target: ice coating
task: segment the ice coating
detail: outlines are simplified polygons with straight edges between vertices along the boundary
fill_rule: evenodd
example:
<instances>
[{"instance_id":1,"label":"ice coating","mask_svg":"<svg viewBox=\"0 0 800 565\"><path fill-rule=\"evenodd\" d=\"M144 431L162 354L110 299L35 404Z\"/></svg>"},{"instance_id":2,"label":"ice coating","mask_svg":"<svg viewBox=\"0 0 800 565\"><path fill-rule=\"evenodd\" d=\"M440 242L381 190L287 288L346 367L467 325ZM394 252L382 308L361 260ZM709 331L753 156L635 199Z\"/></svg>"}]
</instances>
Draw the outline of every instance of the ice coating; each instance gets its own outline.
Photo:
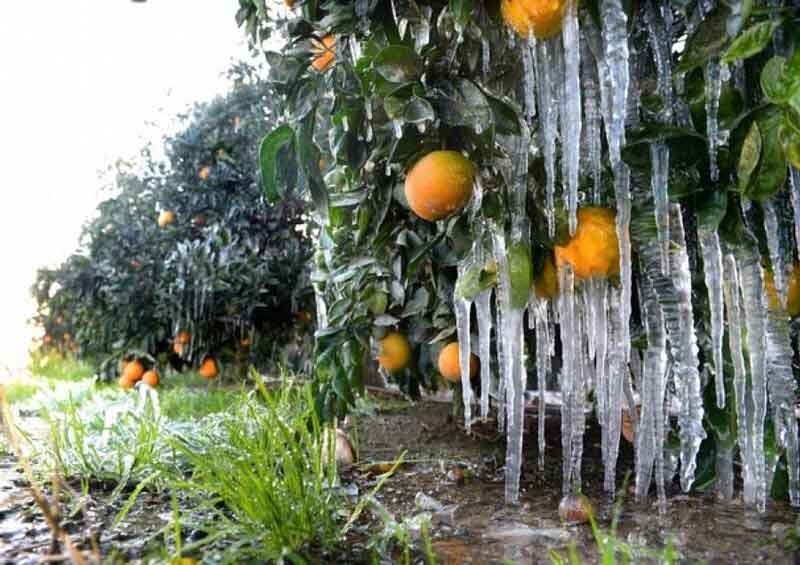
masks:
<instances>
[{"instance_id":1,"label":"ice coating","mask_svg":"<svg viewBox=\"0 0 800 565\"><path fill-rule=\"evenodd\" d=\"M718 407L723 408L725 404L723 349L724 324L723 274L722 255L719 238L716 231L705 230L701 228L698 234L698 239L703 262L704 279L707 288L709 305L714 365L716 401Z\"/></svg>"}]
</instances>

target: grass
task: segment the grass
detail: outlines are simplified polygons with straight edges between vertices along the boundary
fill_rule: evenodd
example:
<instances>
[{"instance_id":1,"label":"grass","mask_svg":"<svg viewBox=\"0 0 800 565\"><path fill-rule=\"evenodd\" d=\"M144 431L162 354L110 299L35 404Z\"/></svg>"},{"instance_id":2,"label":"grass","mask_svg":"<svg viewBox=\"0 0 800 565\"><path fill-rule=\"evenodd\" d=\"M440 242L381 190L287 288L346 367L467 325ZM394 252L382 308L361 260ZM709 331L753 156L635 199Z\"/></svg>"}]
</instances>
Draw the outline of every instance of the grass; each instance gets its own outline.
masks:
<instances>
[{"instance_id":1,"label":"grass","mask_svg":"<svg viewBox=\"0 0 800 565\"><path fill-rule=\"evenodd\" d=\"M270 561L304 559L303 554L310 546L323 551L332 548L339 536L339 516L343 501L335 488L336 470L331 451L324 449L326 433L314 410L313 397L309 386L285 386L272 393L261 384L255 393L243 395L234 411L217 415L215 426L202 434L177 439L173 444L187 460L193 470L188 480L174 482L174 486L191 494L193 514L182 518L193 522L192 526L208 535L191 550L222 539L237 542L227 545L225 561L258 560Z\"/></svg>"},{"instance_id":2,"label":"grass","mask_svg":"<svg viewBox=\"0 0 800 565\"><path fill-rule=\"evenodd\" d=\"M91 362L79 359L72 355L64 355L54 351L48 352L37 351L32 354L28 369L33 375L51 380L60 381L80 381L85 380L91 377L95 374L95 367Z\"/></svg>"}]
</instances>

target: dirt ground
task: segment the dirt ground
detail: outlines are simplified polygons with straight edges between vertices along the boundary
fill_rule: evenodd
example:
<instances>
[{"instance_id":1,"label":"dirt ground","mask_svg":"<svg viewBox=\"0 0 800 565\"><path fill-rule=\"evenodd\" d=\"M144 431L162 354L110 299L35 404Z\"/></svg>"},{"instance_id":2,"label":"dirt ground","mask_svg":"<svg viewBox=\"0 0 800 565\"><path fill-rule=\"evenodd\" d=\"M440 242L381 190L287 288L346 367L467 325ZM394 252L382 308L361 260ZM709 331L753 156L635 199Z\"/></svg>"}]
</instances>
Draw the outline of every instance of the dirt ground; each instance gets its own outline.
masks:
<instances>
[{"instance_id":1,"label":"dirt ground","mask_svg":"<svg viewBox=\"0 0 800 565\"><path fill-rule=\"evenodd\" d=\"M389 403L372 415L356 417L348 428L359 450L360 464L342 471L342 488L361 497L374 488L380 468L369 465L394 460L405 451L405 462L375 496L397 520L419 514L420 492L445 506L442 511L433 511L431 538L440 563L551 563L551 550L566 558L568 547L573 546L584 563L595 563L600 559L589 525L562 527L556 513L561 494L561 467L557 415L548 415L546 470L538 471L535 433L526 433L520 506L504 505L504 477L505 445L492 424L480 424L469 437L453 423L449 404L422 402L412 405ZM669 539L681 562L736 563L794 563L798 556L784 549L785 537L794 526L796 515L786 504L771 502L763 515L745 510L740 500L720 502L711 494L685 496L672 487L667 514L659 515L654 498L643 504L634 503L632 496L625 498L616 537L634 548L634 562L649 562ZM171 516L169 496L144 492L124 522L112 531L110 524L126 497L109 506L103 502L113 485L95 484L80 509L64 521L74 541L89 549L95 542L105 560L141 562L161 540L160 532ZM0 457L0 564L38 564L51 548L50 532L26 489L27 484L10 456ZM586 436L583 466L584 491L594 503L600 527L609 529L614 505L603 495L599 432L592 422ZM318 555L318 561L356 563L370 560L365 545L369 531L381 528L376 512L367 509L339 551L332 555ZM623 441L618 484L622 484L624 473L633 467L633 449ZM536 414L526 417L531 430L535 429ZM455 467L464 472L463 484L458 484ZM183 537L190 542L195 534L186 530ZM213 561L213 553L203 555Z\"/></svg>"}]
</instances>

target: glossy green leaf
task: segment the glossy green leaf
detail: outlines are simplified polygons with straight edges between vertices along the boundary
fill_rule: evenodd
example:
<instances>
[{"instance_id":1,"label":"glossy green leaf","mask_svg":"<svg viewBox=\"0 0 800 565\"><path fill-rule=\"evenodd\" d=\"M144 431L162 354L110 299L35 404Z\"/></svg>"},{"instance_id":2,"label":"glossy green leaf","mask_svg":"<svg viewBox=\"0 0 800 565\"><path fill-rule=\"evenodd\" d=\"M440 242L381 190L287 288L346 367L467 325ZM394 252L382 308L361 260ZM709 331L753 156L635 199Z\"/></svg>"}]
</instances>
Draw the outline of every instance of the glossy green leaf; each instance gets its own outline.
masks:
<instances>
[{"instance_id":1,"label":"glossy green leaf","mask_svg":"<svg viewBox=\"0 0 800 565\"><path fill-rule=\"evenodd\" d=\"M761 157L758 170L744 195L755 200L762 200L771 196L785 185L787 174L787 168L779 134L783 120L781 111L774 107L770 107L757 117L761 134Z\"/></svg>"},{"instance_id":2,"label":"glossy green leaf","mask_svg":"<svg viewBox=\"0 0 800 565\"><path fill-rule=\"evenodd\" d=\"M530 245L519 243L514 243L509 246L508 253L508 259L511 293L511 306L514 308L523 308L528 302L533 282L533 275L531 253Z\"/></svg>"},{"instance_id":3,"label":"glossy green leaf","mask_svg":"<svg viewBox=\"0 0 800 565\"><path fill-rule=\"evenodd\" d=\"M727 30L727 21L731 12L729 7L722 3L704 18L687 42L685 51L675 70L678 73L685 73L699 66L703 65L710 59L719 55L725 48L730 40Z\"/></svg>"},{"instance_id":4,"label":"glossy green leaf","mask_svg":"<svg viewBox=\"0 0 800 565\"><path fill-rule=\"evenodd\" d=\"M262 139L259 154L259 160L261 171L261 178L262 188L266 199L272 203L283 198L286 191L279 186L277 170L278 172L277 160L280 150L288 146L293 142L294 136L294 130L286 124L277 128Z\"/></svg>"},{"instance_id":5,"label":"glossy green leaf","mask_svg":"<svg viewBox=\"0 0 800 565\"><path fill-rule=\"evenodd\" d=\"M417 54L411 48L401 45L390 45L379 52L375 57L373 61L373 65L376 71L386 80L395 83L405 83L416 79L421 73L421 62Z\"/></svg>"},{"instance_id":6,"label":"glossy green leaf","mask_svg":"<svg viewBox=\"0 0 800 565\"><path fill-rule=\"evenodd\" d=\"M441 83L436 87L436 106L440 117L443 122L451 126L463 126L485 131L492 125L492 110L486 97L477 85L468 79L460 78Z\"/></svg>"},{"instance_id":7,"label":"glossy green leaf","mask_svg":"<svg viewBox=\"0 0 800 565\"><path fill-rule=\"evenodd\" d=\"M698 229L702 229L710 231L716 231L725 215L727 210L728 202L727 190L716 190L708 193L698 200L697 205L697 213Z\"/></svg>"},{"instance_id":8,"label":"glossy green leaf","mask_svg":"<svg viewBox=\"0 0 800 565\"><path fill-rule=\"evenodd\" d=\"M762 142L759 127L757 122L753 121L743 144L739 159L737 171L739 183L739 191L746 194L747 189L750 184L751 178L757 167L761 156Z\"/></svg>"},{"instance_id":9,"label":"glossy green leaf","mask_svg":"<svg viewBox=\"0 0 800 565\"><path fill-rule=\"evenodd\" d=\"M769 44L773 36L776 29L782 24L781 20L770 20L760 22L750 27L737 36L721 58L721 63L725 64L729 64L741 59L750 57L764 50Z\"/></svg>"}]
</instances>

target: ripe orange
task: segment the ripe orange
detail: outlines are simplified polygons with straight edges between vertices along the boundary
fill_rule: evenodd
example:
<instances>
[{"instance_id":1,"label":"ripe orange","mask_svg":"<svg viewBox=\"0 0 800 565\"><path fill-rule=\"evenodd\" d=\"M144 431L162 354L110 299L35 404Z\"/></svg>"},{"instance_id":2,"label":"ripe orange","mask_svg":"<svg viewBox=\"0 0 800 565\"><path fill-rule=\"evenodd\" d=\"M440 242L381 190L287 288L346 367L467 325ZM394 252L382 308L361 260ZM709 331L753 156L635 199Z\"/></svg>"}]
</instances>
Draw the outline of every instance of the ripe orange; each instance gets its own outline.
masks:
<instances>
[{"instance_id":1,"label":"ripe orange","mask_svg":"<svg viewBox=\"0 0 800 565\"><path fill-rule=\"evenodd\" d=\"M552 299L556 297L559 289L558 284L558 274L552 252L548 252L545 258L541 271L535 281L535 293L538 298L547 299Z\"/></svg>"},{"instance_id":2,"label":"ripe orange","mask_svg":"<svg viewBox=\"0 0 800 565\"><path fill-rule=\"evenodd\" d=\"M467 204L472 194L476 170L472 162L456 151L438 150L430 153L415 163L405 179L405 195L409 205L416 215L428 221L436 221L459 211Z\"/></svg>"},{"instance_id":3,"label":"ripe orange","mask_svg":"<svg viewBox=\"0 0 800 565\"><path fill-rule=\"evenodd\" d=\"M205 226L207 222L207 218L204 214L200 213L200 214L195 215L192 220L192 223L194 227L201 227Z\"/></svg>"},{"instance_id":4,"label":"ripe orange","mask_svg":"<svg viewBox=\"0 0 800 565\"><path fill-rule=\"evenodd\" d=\"M191 339L191 334L185 330L180 330L175 338L175 343L182 344L180 345L185 345L189 343Z\"/></svg>"},{"instance_id":5,"label":"ripe orange","mask_svg":"<svg viewBox=\"0 0 800 565\"><path fill-rule=\"evenodd\" d=\"M146 371L142 377L142 381L150 386L154 388L158 386L159 382L159 373L154 369Z\"/></svg>"},{"instance_id":6,"label":"ripe orange","mask_svg":"<svg viewBox=\"0 0 800 565\"><path fill-rule=\"evenodd\" d=\"M124 375L119 379L118 383L121 389L131 389L135 385L135 381L130 379Z\"/></svg>"},{"instance_id":7,"label":"ripe orange","mask_svg":"<svg viewBox=\"0 0 800 565\"><path fill-rule=\"evenodd\" d=\"M515 30L520 36L527 38L532 34L536 37L542 39L554 36L560 31L567 4L566 0L501 0L501 12L505 22Z\"/></svg>"},{"instance_id":8,"label":"ripe orange","mask_svg":"<svg viewBox=\"0 0 800 565\"><path fill-rule=\"evenodd\" d=\"M402 370L408 366L411 356L411 348L406 336L398 332L390 332L379 342L380 350L377 359L381 367L390 372Z\"/></svg>"},{"instance_id":9,"label":"ripe orange","mask_svg":"<svg viewBox=\"0 0 800 565\"><path fill-rule=\"evenodd\" d=\"M207 180L210 175L210 167L208 166L204 166L199 170L198 175L199 176L201 180Z\"/></svg>"},{"instance_id":10,"label":"ripe orange","mask_svg":"<svg viewBox=\"0 0 800 565\"><path fill-rule=\"evenodd\" d=\"M209 380L216 378L218 376L219 372L217 364L213 357L206 357L198 370L198 374L202 377Z\"/></svg>"},{"instance_id":11,"label":"ripe orange","mask_svg":"<svg viewBox=\"0 0 800 565\"><path fill-rule=\"evenodd\" d=\"M610 209L598 207L586 207L578 210L578 225L575 234L566 246L555 246L555 253L556 265L559 269L568 262L573 268L577 278L602 277L618 274L619 270L619 247L615 223L615 213Z\"/></svg>"},{"instance_id":12,"label":"ripe orange","mask_svg":"<svg viewBox=\"0 0 800 565\"><path fill-rule=\"evenodd\" d=\"M174 212L169 210L165 210L160 213L157 221L160 228L164 228L172 224L176 220L176 216Z\"/></svg>"},{"instance_id":13,"label":"ripe orange","mask_svg":"<svg viewBox=\"0 0 800 565\"><path fill-rule=\"evenodd\" d=\"M800 262L794 265L788 280L786 307L786 312L792 317L797 317L800 313ZM770 310L779 310L781 307L774 280L774 275L772 271L765 269L764 274L764 278L765 292L767 296L767 305Z\"/></svg>"},{"instance_id":14,"label":"ripe orange","mask_svg":"<svg viewBox=\"0 0 800 565\"><path fill-rule=\"evenodd\" d=\"M135 382L141 379L144 373L144 368L142 364L137 360L133 360L124 365L123 373L122 376L134 382Z\"/></svg>"},{"instance_id":15,"label":"ripe orange","mask_svg":"<svg viewBox=\"0 0 800 565\"><path fill-rule=\"evenodd\" d=\"M321 72L326 70L332 63L335 57L335 46L336 42L334 37L330 33L322 38L322 40L313 40L312 52L314 53L314 58L311 65L314 69Z\"/></svg>"},{"instance_id":16,"label":"ripe orange","mask_svg":"<svg viewBox=\"0 0 800 565\"><path fill-rule=\"evenodd\" d=\"M458 342L451 342L441 350L438 359L438 367L439 371L444 378L450 382L461 383L460 356L460 351ZM470 356L470 378L474 377L477 373L479 368L479 361L476 355L471 353Z\"/></svg>"}]
</instances>

